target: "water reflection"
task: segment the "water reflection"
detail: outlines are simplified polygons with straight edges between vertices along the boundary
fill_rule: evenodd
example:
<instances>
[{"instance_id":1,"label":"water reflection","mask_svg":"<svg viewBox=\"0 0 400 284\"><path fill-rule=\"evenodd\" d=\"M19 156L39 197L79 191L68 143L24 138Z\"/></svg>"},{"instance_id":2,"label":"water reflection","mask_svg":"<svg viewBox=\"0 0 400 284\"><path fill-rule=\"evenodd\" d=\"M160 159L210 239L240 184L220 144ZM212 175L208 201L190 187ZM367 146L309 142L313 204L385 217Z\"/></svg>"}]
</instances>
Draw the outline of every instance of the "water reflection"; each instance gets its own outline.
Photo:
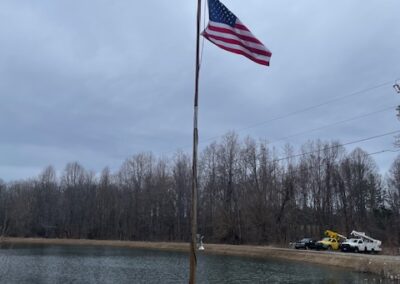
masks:
<instances>
[{"instance_id":1,"label":"water reflection","mask_svg":"<svg viewBox=\"0 0 400 284\"><path fill-rule=\"evenodd\" d=\"M188 283L189 257L183 253L167 252L147 250L137 250L122 248L75 246L67 246L20 245L16 246L0 246L0 283ZM265 260L200 254L198 261L198 283L384 283L372 275L356 273L350 271L301 263L272 260Z\"/></svg>"}]
</instances>

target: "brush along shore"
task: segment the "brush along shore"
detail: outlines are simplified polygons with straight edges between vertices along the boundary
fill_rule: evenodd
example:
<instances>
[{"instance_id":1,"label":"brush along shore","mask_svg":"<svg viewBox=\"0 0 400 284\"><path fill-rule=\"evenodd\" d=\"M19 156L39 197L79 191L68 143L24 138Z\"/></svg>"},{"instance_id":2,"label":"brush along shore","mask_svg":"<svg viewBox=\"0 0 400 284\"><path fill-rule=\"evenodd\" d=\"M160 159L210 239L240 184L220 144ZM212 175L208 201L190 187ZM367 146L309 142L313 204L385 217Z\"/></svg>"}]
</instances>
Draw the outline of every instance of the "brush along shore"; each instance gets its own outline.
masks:
<instances>
[{"instance_id":1,"label":"brush along shore","mask_svg":"<svg viewBox=\"0 0 400 284\"><path fill-rule=\"evenodd\" d=\"M400 279L400 256L379 255L365 254L346 253L327 251L322 251L298 250L265 246L234 245L206 244L205 250L198 253L262 258L274 258L295 261L300 261L315 264L328 265L350 269L358 272L371 273L390 279ZM150 249L172 251L189 252L189 243L153 242L116 241L108 240L94 240L72 239L50 239L28 238L0 238L0 243L9 245L18 244L66 245L104 246L123 247L135 249Z\"/></svg>"}]
</instances>

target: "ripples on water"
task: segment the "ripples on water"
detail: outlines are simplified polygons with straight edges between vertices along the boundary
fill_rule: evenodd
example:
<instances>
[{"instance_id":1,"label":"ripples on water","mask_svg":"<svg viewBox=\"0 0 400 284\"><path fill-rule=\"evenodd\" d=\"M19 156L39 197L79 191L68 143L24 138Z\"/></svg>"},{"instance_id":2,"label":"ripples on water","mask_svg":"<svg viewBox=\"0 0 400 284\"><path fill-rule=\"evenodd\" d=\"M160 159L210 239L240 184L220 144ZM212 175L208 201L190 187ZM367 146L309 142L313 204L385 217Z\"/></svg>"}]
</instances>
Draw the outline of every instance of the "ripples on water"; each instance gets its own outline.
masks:
<instances>
[{"instance_id":1,"label":"ripples on water","mask_svg":"<svg viewBox=\"0 0 400 284\"><path fill-rule=\"evenodd\" d=\"M0 247L0 283L157 283L188 283L189 260L187 254L182 253L107 247L23 245ZM349 271L328 267L276 260L267 260L200 254L198 258L197 283L342 283L384 283L373 275L356 273Z\"/></svg>"}]
</instances>

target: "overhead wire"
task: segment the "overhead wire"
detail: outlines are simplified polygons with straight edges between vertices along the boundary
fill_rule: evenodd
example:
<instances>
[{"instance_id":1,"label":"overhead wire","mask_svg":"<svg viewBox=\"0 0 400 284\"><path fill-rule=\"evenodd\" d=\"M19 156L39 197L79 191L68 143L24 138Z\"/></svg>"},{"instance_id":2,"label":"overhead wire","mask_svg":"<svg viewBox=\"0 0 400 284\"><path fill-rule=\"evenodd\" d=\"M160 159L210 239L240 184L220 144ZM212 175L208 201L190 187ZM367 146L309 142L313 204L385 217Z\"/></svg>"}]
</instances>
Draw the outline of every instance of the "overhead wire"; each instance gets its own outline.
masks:
<instances>
[{"instance_id":1,"label":"overhead wire","mask_svg":"<svg viewBox=\"0 0 400 284\"><path fill-rule=\"evenodd\" d=\"M395 150L393 149L388 149L379 151L375 152L366 154L369 156L372 155L383 154L381 153L391 152L393 153L400 152L400 149Z\"/></svg>"},{"instance_id":2,"label":"overhead wire","mask_svg":"<svg viewBox=\"0 0 400 284\"><path fill-rule=\"evenodd\" d=\"M365 153L366 156L370 156L377 155L389 152L400 152L400 149L395 150L393 149L386 149L382 150L370 153ZM319 161L318 165L315 165L304 168L305 167L300 167L293 169L291 169L291 172L298 172L306 170L311 170L317 168L318 168L322 165ZM275 162L273 161L272 161L273 163Z\"/></svg>"},{"instance_id":3,"label":"overhead wire","mask_svg":"<svg viewBox=\"0 0 400 284\"><path fill-rule=\"evenodd\" d=\"M391 81L387 81L349 94L337 97L327 101L300 109L265 121L253 124L243 128L237 129L234 131L238 132L249 129L259 126L282 119L312 110L322 106L327 105L331 103L355 96L380 88L387 85L392 84L392 79ZM329 125L323 126L317 129L313 129L298 133L285 137L280 138L277 140L270 143L274 143L281 140L304 134L335 125L347 122L347 121L340 121ZM207 142L215 140L222 137L224 135L220 135L202 139L200 139L199 144L203 144ZM380 112L387 110L388 109L380 110L375 112L362 115L358 117L349 118L348 121L357 119L363 116L368 116ZM166 154L171 153L180 149L184 149L192 146L186 145L188 146L183 146L169 150L163 153Z\"/></svg>"},{"instance_id":4,"label":"overhead wire","mask_svg":"<svg viewBox=\"0 0 400 284\"><path fill-rule=\"evenodd\" d=\"M269 142L269 144L273 144L277 142L287 140L291 138L306 134L320 130L328 128L352 121L362 118L364 118L372 115L390 110L394 110L392 109L397 106L390 106L392 107L389 107L372 112L363 114L358 116L356 116L330 124L315 128L300 132L290 135L282 137L272 141L273 142Z\"/></svg>"},{"instance_id":5,"label":"overhead wire","mask_svg":"<svg viewBox=\"0 0 400 284\"><path fill-rule=\"evenodd\" d=\"M204 48L204 44L205 40L204 37L201 37L201 46L200 55L199 68L201 68L203 57ZM204 1L203 14L203 29L205 29L206 23L206 15L207 1Z\"/></svg>"},{"instance_id":6,"label":"overhead wire","mask_svg":"<svg viewBox=\"0 0 400 284\"><path fill-rule=\"evenodd\" d=\"M333 146L327 147L323 149L328 150L354 144L371 140L379 138L386 136L395 134L400 132L400 130L396 130L394 131L372 136L365 138L347 142L346 143L338 144ZM320 152L322 150L314 150L316 151L311 151L288 156L281 158L275 159L272 161L277 162L307 155Z\"/></svg>"},{"instance_id":7,"label":"overhead wire","mask_svg":"<svg viewBox=\"0 0 400 284\"><path fill-rule=\"evenodd\" d=\"M284 115L278 116L271 119L256 123L243 128L236 129L234 131L238 132L249 129L272 122L302 113L318 108L322 106L348 98L362 94L376 89L392 84L393 80L383 82L370 87L341 96L338 96L330 100L317 104L313 105L291 112ZM284 137L272 142L271 144L277 142L281 140L304 134L322 129L356 119L374 114L385 110L379 110L375 112L363 115L359 117L354 117L347 120L337 122L330 125L326 125L318 128L309 130ZM220 135L198 140L200 145L206 142L212 141L222 137L224 135ZM169 150L163 152L164 155L170 153L175 152L181 149L192 147L188 145L179 147ZM203 24L205 27L205 13L203 13L204 17L203 20ZM204 48L204 38L203 41L201 55ZM204 11L206 8L206 2L205 0ZM202 59L202 54L200 58Z\"/></svg>"},{"instance_id":8,"label":"overhead wire","mask_svg":"<svg viewBox=\"0 0 400 284\"><path fill-rule=\"evenodd\" d=\"M253 128L270 123L276 121L284 119L295 115L309 111L341 100L362 94L388 85L392 84L393 80L391 80L361 90L345 95L336 97L330 100L317 104L306 107L289 113L282 115L260 122L252 124L242 128L237 129L234 131L239 132ZM217 139L223 136L221 135L215 136L199 140L199 143L203 143Z\"/></svg>"}]
</instances>

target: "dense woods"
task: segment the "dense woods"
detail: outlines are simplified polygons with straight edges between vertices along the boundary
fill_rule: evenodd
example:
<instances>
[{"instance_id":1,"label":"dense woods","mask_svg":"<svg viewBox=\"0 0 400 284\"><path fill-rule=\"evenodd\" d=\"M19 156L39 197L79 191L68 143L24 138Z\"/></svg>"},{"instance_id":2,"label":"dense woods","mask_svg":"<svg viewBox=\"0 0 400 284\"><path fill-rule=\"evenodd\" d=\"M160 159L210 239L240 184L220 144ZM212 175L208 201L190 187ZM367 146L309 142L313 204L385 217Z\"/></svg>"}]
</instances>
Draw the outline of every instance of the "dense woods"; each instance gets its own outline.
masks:
<instances>
[{"instance_id":1,"label":"dense woods","mask_svg":"<svg viewBox=\"0 0 400 284\"><path fill-rule=\"evenodd\" d=\"M348 235L353 229L364 232L384 241L384 245L400 246L400 156L395 159L389 172L384 176L380 174L372 156L358 148L349 153L337 142L311 141L301 147L300 155L288 144L280 154L266 143L249 138L240 141L235 133L229 133L220 140L205 147L199 156L199 233L205 236L205 242L264 244L284 244L304 236L320 237L324 229L332 229ZM111 173L107 167L98 175L86 170L77 162L69 163L58 178L54 168L49 166L35 179L5 183L0 181L0 236L106 239L161 241L188 241L190 237L191 156L179 151L171 158L158 158L150 153L140 153L126 160L117 172Z\"/></svg>"}]
</instances>

